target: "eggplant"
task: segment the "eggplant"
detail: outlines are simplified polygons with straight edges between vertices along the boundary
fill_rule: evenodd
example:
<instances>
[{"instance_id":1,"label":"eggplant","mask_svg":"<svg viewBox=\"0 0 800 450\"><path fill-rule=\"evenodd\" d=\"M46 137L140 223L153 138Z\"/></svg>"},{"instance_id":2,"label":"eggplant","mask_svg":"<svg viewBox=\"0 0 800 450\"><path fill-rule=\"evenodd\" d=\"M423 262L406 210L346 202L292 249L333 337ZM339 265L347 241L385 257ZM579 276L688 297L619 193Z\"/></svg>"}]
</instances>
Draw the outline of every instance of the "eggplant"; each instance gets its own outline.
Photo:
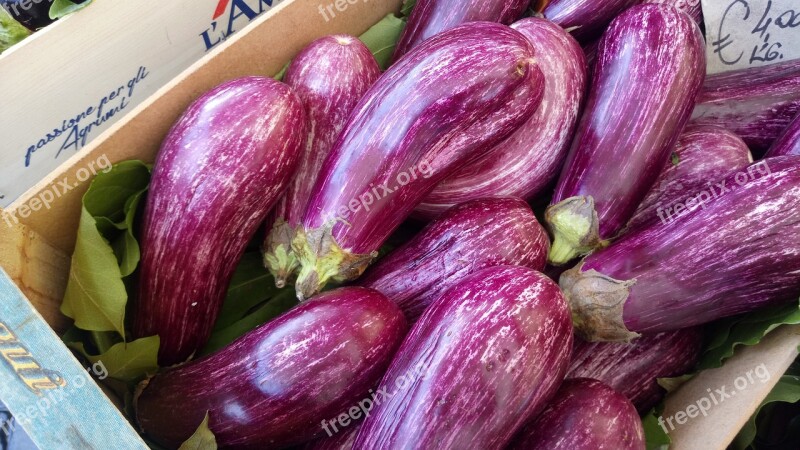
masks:
<instances>
[{"instance_id":1,"label":"eggplant","mask_svg":"<svg viewBox=\"0 0 800 450\"><path fill-rule=\"evenodd\" d=\"M335 433L331 428L330 435L306 445L302 450L352 450L358 433L360 429L360 423L356 424L350 424L350 426Z\"/></svg>"},{"instance_id":2,"label":"eggplant","mask_svg":"<svg viewBox=\"0 0 800 450\"><path fill-rule=\"evenodd\" d=\"M687 15L672 7L649 4L632 7L614 20L600 41L587 105L582 117L550 207L546 210L546 219L554 238L550 256L551 264L562 265L577 257L604 245L624 227L648 192L667 160L690 115L705 74L704 40L696 23Z\"/></svg>"},{"instance_id":3,"label":"eggplant","mask_svg":"<svg viewBox=\"0 0 800 450\"><path fill-rule=\"evenodd\" d=\"M673 151L671 159L665 164L654 185L647 194L628 224L629 230L657 220L664 215L664 209L671 207L703 189L709 182L720 179L732 171L744 168L754 161L746 144L736 135L722 128L709 125L689 125L679 138L678 143Z\"/></svg>"},{"instance_id":4,"label":"eggplant","mask_svg":"<svg viewBox=\"0 0 800 450\"><path fill-rule=\"evenodd\" d=\"M642 3L653 4L661 4L675 7L691 16L698 24L703 24L703 14L701 0L646 0Z\"/></svg>"},{"instance_id":5,"label":"eggplant","mask_svg":"<svg viewBox=\"0 0 800 450\"><path fill-rule=\"evenodd\" d=\"M536 420L525 427L509 450L595 450L599 449L620 450L642 450L646 449L643 425L635 408L626 397L600 381L587 379L572 379L564 382L553 400Z\"/></svg>"},{"instance_id":6,"label":"eggplant","mask_svg":"<svg viewBox=\"0 0 800 450\"><path fill-rule=\"evenodd\" d=\"M296 232L292 247L301 265L296 285L299 299L310 297L330 280L343 281L357 278L376 256L378 248L437 184L470 158L477 157L510 135L538 108L543 92L543 74L533 59L534 51L524 35L506 26L485 22L472 22L442 33L424 42L386 72L358 104L323 167L301 225Z\"/></svg>"},{"instance_id":7,"label":"eggplant","mask_svg":"<svg viewBox=\"0 0 800 450\"><path fill-rule=\"evenodd\" d=\"M627 234L610 246L588 256L578 266L561 275L560 283L571 306L576 331L585 339L591 341L627 341L638 337L640 333L654 333L704 324L718 319L796 300L800 283L800 191L800 156L784 156L762 160L709 185L668 216L665 222L658 222Z\"/></svg>"},{"instance_id":8,"label":"eggplant","mask_svg":"<svg viewBox=\"0 0 800 450\"><path fill-rule=\"evenodd\" d=\"M479 159L464 166L439 184L415 210L414 217L418 218L431 219L455 204L482 197L513 196L531 200L540 195L551 186L564 162L575 128L586 88L587 72L585 59L578 43L565 31L551 22L542 19L530 18L514 23L512 27L526 36L535 49L538 64L544 74L545 84L544 97L539 108L520 129L511 136Z\"/></svg>"},{"instance_id":9,"label":"eggplant","mask_svg":"<svg viewBox=\"0 0 800 450\"><path fill-rule=\"evenodd\" d=\"M756 157L761 157L800 112L800 60L794 60L766 66L742 69L708 76L692 116L693 123L718 125L735 133L745 141Z\"/></svg>"},{"instance_id":10,"label":"eggplant","mask_svg":"<svg viewBox=\"0 0 800 450\"><path fill-rule=\"evenodd\" d=\"M570 31L577 39L583 42L589 41L600 36L611 21L627 9L642 2L642 0L544 0L545 7L539 12L547 19Z\"/></svg>"},{"instance_id":11,"label":"eggplant","mask_svg":"<svg viewBox=\"0 0 800 450\"><path fill-rule=\"evenodd\" d=\"M568 308L558 286L544 275L527 268L512 266L497 266L476 272L442 294L413 327L401 346L381 384L387 392L371 410L360 429L354 447L359 450L501 448L508 444L516 430L533 417L558 388L567 370L573 338Z\"/></svg>"},{"instance_id":12,"label":"eggplant","mask_svg":"<svg viewBox=\"0 0 800 450\"><path fill-rule=\"evenodd\" d=\"M765 157L769 157L795 155L800 155L800 113L775 141L766 154Z\"/></svg>"},{"instance_id":13,"label":"eggplant","mask_svg":"<svg viewBox=\"0 0 800 450\"><path fill-rule=\"evenodd\" d=\"M191 105L172 128L163 143L154 166L141 231L141 259L138 296L134 310L133 335L138 338L155 335L160 337L159 361L162 366L184 362L207 342L237 264L251 238L289 182L299 160L306 129L306 113L298 97L284 84L268 78L248 77L226 82L202 96Z\"/></svg>"},{"instance_id":14,"label":"eggplant","mask_svg":"<svg viewBox=\"0 0 800 450\"><path fill-rule=\"evenodd\" d=\"M549 242L546 232L538 222L531 209L523 200L516 198L488 198L475 200L455 206L431 223L411 240L391 253L374 266L358 281L359 285L376 289L400 306L410 323L414 323L428 306L449 288L460 283L464 277L487 267L502 265L518 265L541 271L545 268Z\"/></svg>"},{"instance_id":15,"label":"eggplant","mask_svg":"<svg viewBox=\"0 0 800 450\"><path fill-rule=\"evenodd\" d=\"M687 374L695 367L703 351L704 337L700 328L696 327L666 332L644 335L631 343L604 342L600 343L589 343L579 338L574 340L571 364L566 378L587 378L599 380L622 394L631 401L640 414L644 414L659 403L667 392L657 383L657 378L675 377Z\"/></svg>"},{"instance_id":16,"label":"eggplant","mask_svg":"<svg viewBox=\"0 0 800 450\"><path fill-rule=\"evenodd\" d=\"M433 36L468 22L484 21L500 23L508 25L520 18L530 3L530 0L417 0L397 43L393 57L395 62L421 43Z\"/></svg>"},{"instance_id":17,"label":"eggplant","mask_svg":"<svg viewBox=\"0 0 800 450\"><path fill-rule=\"evenodd\" d=\"M305 48L291 63L283 79L300 98L305 105L309 121L308 139L298 169L286 192L276 204L264 247L264 263L274 277L279 288L285 286L287 279L296 270L298 263L291 249L291 243L295 228L300 225L315 182L325 160L355 106L381 74L380 67L369 49L357 38L345 35L333 35L318 39Z\"/></svg>"},{"instance_id":18,"label":"eggplant","mask_svg":"<svg viewBox=\"0 0 800 450\"><path fill-rule=\"evenodd\" d=\"M348 287L324 293L245 335L226 348L206 358L162 372L139 386L135 400L136 418L143 432L163 446L176 448L194 433L208 411L210 428L220 447L235 449L278 449L306 443L324 434L324 422L362 398L380 380L407 331L407 325L401 311L383 295L374 290L358 287Z\"/></svg>"}]
</instances>

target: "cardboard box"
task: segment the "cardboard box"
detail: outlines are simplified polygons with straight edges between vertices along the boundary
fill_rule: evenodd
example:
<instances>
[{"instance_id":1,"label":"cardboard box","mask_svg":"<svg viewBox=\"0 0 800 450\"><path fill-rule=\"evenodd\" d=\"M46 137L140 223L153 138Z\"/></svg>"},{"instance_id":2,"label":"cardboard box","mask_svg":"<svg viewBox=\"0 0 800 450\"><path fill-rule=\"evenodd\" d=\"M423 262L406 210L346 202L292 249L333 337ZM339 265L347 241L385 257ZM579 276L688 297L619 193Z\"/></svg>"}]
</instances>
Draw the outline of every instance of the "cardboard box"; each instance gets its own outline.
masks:
<instances>
[{"instance_id":1,"label":"cardboard box","mask_svg":"<svg viewBox=\"0 0 800 450\"><path fill-rule=\"evenodd\" d=\"M318 37L334 33L361 34L387 14L399 8L401 0L343 0L334 17L321 15L320 10L334 4L331 0L286 0L254 21L249 28L220 44L204 57L155 93L38 184L0 217L0 264L14 285L0 279L0 321L47 367L59 367L64 377L76 376L82 368L42 319L54 330L62 331L66 323L58 311L66 283L81 206L79 200L89 185L84 173L104 158L116 162L134 158L153 161L163 137L185 108L202 93L227 80L247 75L274 75L303 47ZM671 432L675 449L724 449L798 353L800 327L786 327L777 331L761 344L738 353L723 368L707 372L684 385L668 399L665 417L673 417L706 394L707 390L734 383L735 379L763 362L772 376L769 381L744 390L707 414L691 418ZM102 411L103 418L74 417L73 427L88 436L105 435L134 446L142 444L94 385L69 399ZM28 388L5 366L0 363L0 398L4 398L12 411L18 413L37 398L21 395ZM31 201L64 181L73 187L45 208L33 209ZM38 433L50 425L45 421L32 421L30 428L32 436L42 448L69 448L69 444L62 442L60 447L50 446L53 433ZM6 397L11 390L17 393L9 401Z\"/></svg>"},{"instance_id":2,"label":"cardboard box","mask_svg":"<svg viewBox=\"0 0 800 450\"><path fill-rule=\"evenodd\" d=\"M198 60L284 0L103 0L38 32L0 56L0 135L4 137L0 159L0 207L8 207L41 179L100 136L108 128ZM269 46L280 45L280 40L269 42Z\"/></svg>"}]
</instances>

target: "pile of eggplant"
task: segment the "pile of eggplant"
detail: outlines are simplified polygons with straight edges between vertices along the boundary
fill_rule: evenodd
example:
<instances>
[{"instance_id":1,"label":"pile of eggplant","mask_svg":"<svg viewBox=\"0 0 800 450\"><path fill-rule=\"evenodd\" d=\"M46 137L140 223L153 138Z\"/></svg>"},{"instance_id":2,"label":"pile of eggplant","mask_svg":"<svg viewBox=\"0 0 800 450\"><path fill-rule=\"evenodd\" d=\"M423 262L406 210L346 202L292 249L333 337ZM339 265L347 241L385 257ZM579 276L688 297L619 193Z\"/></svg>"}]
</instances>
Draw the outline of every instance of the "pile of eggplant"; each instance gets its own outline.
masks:
<instances>
[{"instance_id":1,"label":"pile of eggplant","mask_svg":"<svg viewBox=\"0 0 800 450\"><path fill-rule=\"evenodd\" d=\"M205 419L221 449L644 449L641 418L666 394L655 379L691 373L703 346L702 324L798 299L800 285L800 117L800 61L707 77L699 2L623 0L550 0L535 17L522 18L529 0L418 0L397 46L393 64L383 74L366 46L348 35L327 36L310 43L291 63L282 82L255 76L228 81L197 99L171 129L156 160L141 228L142 257L133 316L135 337L160 336L159 364L168 368L139 385L135 398L136 423L158 445L177 449ZM280 287L294 285L300 305L208 357L194 359L209 338L235 268L249 242L263 230L264 263ZM406 223L425 223L424 229L376 262L379 248Z\"/></svg>"}]
</instances>

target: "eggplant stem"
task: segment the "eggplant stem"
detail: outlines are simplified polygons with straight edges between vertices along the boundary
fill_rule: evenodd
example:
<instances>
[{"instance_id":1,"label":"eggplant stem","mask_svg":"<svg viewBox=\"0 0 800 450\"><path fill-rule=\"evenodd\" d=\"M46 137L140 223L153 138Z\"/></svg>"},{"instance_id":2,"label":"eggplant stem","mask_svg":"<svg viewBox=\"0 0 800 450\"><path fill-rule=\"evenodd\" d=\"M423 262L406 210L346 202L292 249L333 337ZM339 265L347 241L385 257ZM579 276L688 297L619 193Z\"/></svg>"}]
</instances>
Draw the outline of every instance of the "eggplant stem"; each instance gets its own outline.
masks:
<instances>
[{"instance_id":1,"label":"eggplant stem","mask_svg":"<svg viewBox=\"0 0 800 450\"><path fill-rule=\"evenodd\" d=\"M548 258L549 263L556 266L564 265L576 258L587 254L597 248L602 247L604 243L599 234L599 223L592 196L578 196L569 198L547 208L545 218L553 237L553 243Z\"/></svg>"}]
</instances>

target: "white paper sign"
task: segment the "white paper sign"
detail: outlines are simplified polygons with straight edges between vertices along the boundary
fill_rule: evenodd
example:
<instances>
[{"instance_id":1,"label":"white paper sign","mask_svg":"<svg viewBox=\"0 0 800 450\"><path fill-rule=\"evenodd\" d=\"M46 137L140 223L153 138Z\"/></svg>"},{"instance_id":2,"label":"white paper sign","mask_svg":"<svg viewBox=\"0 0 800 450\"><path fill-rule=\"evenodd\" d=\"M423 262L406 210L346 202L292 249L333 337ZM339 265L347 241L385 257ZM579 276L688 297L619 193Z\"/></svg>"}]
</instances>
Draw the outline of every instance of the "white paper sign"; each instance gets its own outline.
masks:
<instances>
[{"instance_id":1,"label":"white paper sign","mask_svg":"<svg viewBox=\"0 0 800 450\"><path fill-rule=\"evenodd\" d=\"M702 0L707 39L706 48L709 74L723 72L750 67L762 66L800 58L800 0Z\"/></svg>"},{"instance_id":2,"label":"white paper sign","mask_svg":"<svg viewBox=\"0 0 800 450\"><path fill-rule=\"evenodd\" d=\"M103 0L35 34L27 41L0 56L0 207L7 207L71 156L79 152L103 131L231 35L241 29L282 0ZM264 43L266 50L274 43Z\"/></svg>"}]
</instances>

